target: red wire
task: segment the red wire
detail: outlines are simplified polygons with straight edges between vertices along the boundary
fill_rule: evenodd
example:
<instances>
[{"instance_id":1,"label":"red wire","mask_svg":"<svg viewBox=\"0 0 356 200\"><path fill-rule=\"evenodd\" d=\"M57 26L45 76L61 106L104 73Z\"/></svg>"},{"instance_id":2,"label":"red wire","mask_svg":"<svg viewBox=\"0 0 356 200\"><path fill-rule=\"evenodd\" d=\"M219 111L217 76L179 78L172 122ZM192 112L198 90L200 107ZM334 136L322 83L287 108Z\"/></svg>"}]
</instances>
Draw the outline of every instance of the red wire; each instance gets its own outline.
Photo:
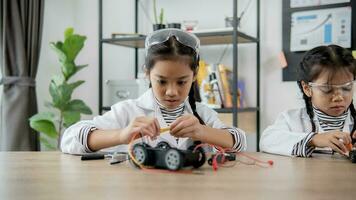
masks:
<instances>
[{"instance_id":1,"label":"red wire","mask_svg":"<svg viewBox=\"0 0 356 200\"><path fill-rule=\"evenodd\" d=\"M198 148L200 148L206 146L216 148L217 152L212 158L212 167L214 171L218 171L217 170L219 166L226 167L230 167L235 166L236 162L234 164L230 165L225 165L228 161L225 156L225 152L232 152L232 150L228 148L223 148L219 146L212 145L210 144L204 143L196 146L193 150L194 153ZM250 163L239 160L239 162L240 162L247 165L254 165L265 168L273 165L273 161L272 160L264 161L258 159L251 156L246 153L238 152L235 153L236 156L243 156L253 161L253 163ZM141 170L149 172L171 173L188 174L192 174L194 170L184 170L174 171L163 169L147 168L146 166L142 165L138 165ZM136 134L132 139L129 144L132 145L132 143L136 138L138 134ZM217 159L220 154L221 155L221 159L220 164L217 160ZM132 151L134 149L129 149L129 150L133 156Z\"/></svg>"},{"instance_id":2,"label":"red wire","mask_svg":"<svg viewBox=\"0 0 356 200\"><path fill-rule=\"evenodd\" d=\"M241 152L237 152L236 155L239 155L247 157L249 159L254 161L256 165L261 166L263 166L259 164L268 164L266 165L271 166L275 163L271 160L265 161L260 160L249 155L245 153Z\"/></svg>"}]
</instances>

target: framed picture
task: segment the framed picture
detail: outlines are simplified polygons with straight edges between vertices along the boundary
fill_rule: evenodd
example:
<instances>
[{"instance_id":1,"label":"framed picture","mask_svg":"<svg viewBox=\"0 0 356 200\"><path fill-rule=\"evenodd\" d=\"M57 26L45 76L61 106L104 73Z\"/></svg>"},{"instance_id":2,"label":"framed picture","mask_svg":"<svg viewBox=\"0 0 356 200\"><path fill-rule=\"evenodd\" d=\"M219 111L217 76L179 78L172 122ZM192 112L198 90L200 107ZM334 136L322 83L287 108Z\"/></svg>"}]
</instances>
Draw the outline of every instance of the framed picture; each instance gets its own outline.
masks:
<instances>
[{"instance_id":1,"label":"framed picture","mask_svg":"<svg viewBox=\"0 0 356 200\"><path fill-rule=\"evenodd\" d=\"M287 63L287 67L283 68L283 81L297 81L297 74L296 70L305 52L317 46L324 45L336 44L343 47L351 49L355 49L356 45L356 1L344 0L287 0L283 2L283 18L282 25L283 35L282 33L283 40L282 42L283 50Z\"/></svg>"}]
</instances>

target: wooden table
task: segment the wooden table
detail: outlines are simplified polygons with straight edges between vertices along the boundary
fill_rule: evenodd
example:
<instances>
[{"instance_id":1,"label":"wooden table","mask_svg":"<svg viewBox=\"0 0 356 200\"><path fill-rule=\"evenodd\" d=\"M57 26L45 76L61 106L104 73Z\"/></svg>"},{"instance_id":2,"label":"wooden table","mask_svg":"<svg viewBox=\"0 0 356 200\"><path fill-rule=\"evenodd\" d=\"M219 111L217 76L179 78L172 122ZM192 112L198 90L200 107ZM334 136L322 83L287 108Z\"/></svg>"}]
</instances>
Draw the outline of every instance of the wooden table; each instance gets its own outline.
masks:
<instances>
[{"instance_id":1,"label":"wooden table","mask_svg":"<svg viewBox=\"0 0 356 200\"><path fill-rule=\"evenodd\" d=\"M326 155L317 155L312 158L292 158L260 153L250 153L249 155L265 160L270 159L274 160L274 166L270 168L262 168L255 165L247 165L239 163L230 168L220 168L215 173L209 165L203 166L201 175L193 174L159 173L145 172L134 168L127 162L115 165L109 165L108 160L83 161L77 156L68 155L57 152L0 152L0 200L15 199L33 199L40 200L69 199L73 200L82 199L88 200L93 199L165 199L170 200L181 199L274 199L356 199L356 165L341 157Z\"/></svg>"}]
</instances>

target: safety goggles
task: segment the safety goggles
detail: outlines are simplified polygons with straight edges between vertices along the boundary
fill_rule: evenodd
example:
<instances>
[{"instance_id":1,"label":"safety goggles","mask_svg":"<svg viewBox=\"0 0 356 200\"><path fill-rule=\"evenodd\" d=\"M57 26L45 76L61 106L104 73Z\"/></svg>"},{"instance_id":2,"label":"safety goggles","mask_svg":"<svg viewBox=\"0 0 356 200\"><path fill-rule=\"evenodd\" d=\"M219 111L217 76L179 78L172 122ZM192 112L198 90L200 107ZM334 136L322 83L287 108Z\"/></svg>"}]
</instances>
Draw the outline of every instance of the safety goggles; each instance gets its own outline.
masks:
<instances>
[{"instance_id":1,"label":"safety goggles","mask_svg":"<svg viewBox=\"0 0 356 200\"><path fill-rule=\"evenodd\" d=\"M184 31L180 29L169 28L167 29L163 29L156 31L153 32L147 36L145 41L145 45L146 57L148 53L148 50L154 45L163 43L167 41L173 36L175 37L178 42L193 49L196 53L198 57L199 52L200 42L199 40L194 34Z\"/></svg>"},{"instance_id":2,"label":"safety goggles","mask_svg":"<svg viewBox=\"0 0 356 200\"><path fill-rule=\"evenodd\" d=\"M326 84L322 84L310 82L309 81L308 85L313 88L316 88L320 91L325 95L329 95L334 94L334 93L336 90L340 90L343 95L348 95L352 93L354 87L355 81L352 81L347 83L339 85Z\"/></svg>"}]
</instances>

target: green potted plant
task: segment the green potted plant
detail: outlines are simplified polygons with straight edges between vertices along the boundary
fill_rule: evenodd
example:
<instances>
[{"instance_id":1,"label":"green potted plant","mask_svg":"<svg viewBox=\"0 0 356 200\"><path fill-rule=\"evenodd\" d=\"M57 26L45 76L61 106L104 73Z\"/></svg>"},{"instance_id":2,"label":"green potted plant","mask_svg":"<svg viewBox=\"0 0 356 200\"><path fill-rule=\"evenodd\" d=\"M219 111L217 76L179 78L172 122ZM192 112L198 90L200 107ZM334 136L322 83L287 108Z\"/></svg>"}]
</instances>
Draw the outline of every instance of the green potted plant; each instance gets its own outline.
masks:
<instances>
[{"instance_id":1,"label":"green potted plant","mask_svg":"<svg viewBox=\"0 0 356 200\"><path fill-rule=\"evenodd\" d=\"M46 106L53 110L53 112L50 111L37 113L29 119L31 128L41 133L40 138L41 143L48 149L55 149L60 147L60 141L63 130L81 119L81 114L92 114L91 110L81 99L72 99L71 97L74 90L86 81L81 80L69 82L70 78L79 71L88 65L76 65L75 60L78 54L83 47L86 39L86 36L75 34L73 28L66 28L64 35L64 41L52 42L50 44L51 48L57 53L61 68L61 73L52 77L50 82L49 89L50 96L52 97L52 102L47 102ZM53 144L53 140L57 140L57 145Z\"/></svg>"},{"instance_id":2,"label":"green potted plant","mask_svg":"<svg viewBox=\"0 0 356 200\"><path fill-rule=\"evenodd\" d=\"M153 0L153 8L155 24L153 24L153 28L154 32L156 30L163 29L165 28L165 24L163 24L164 16L164 9L162 8L161 7L159 15L157 15L157 9L156 0Z\"/></svg>"}]
</instances>

